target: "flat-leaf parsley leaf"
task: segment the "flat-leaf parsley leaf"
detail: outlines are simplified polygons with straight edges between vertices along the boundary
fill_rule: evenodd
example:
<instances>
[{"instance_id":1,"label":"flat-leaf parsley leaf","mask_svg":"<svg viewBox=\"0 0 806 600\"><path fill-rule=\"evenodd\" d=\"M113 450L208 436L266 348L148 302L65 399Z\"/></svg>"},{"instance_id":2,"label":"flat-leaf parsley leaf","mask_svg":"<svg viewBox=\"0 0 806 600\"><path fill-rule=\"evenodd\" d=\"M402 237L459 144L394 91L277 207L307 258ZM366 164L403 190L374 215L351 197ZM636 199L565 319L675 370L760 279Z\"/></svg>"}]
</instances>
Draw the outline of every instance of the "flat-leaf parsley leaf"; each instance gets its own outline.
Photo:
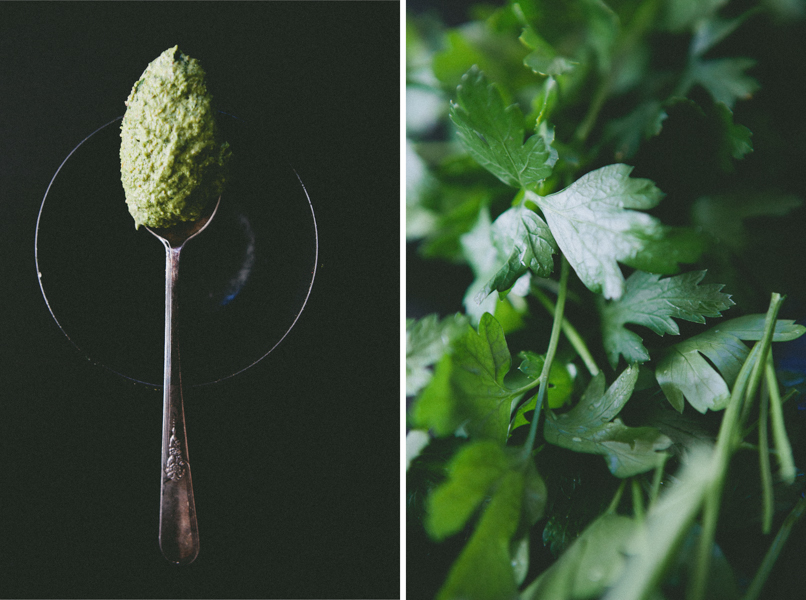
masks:
<instances>
[{"instance_id":1,"label":"flat-leaf parsley leaf","mask_svg":"<svg viewBox=\"0 0 806 600\"><path fill-rule=\"evenodd\" d=\"M611 365L615 368L621 354L630 363L647 362L650 356L639 335L624 328L626 322L645 326L659 335L669 334L678 335L680 330L672 317L703 324L706 317L720 317L721 312L734 304L729 295L721 292L723 286L718 284L699 285L706 271L696 271L662 279L657 275L636 271L626 281L624 296L619 299L601 305L603 343Z\"/></svg>"},{"instance_id":2,"label":"flat-leaf parsley leaf","mask_svg":"<svg viewBox=\"0 0 806 600\"><path fill-rule=\"evenodd\" d=\"M730 397L729 386L733 385L742 365L749 355L749 350L742 340L759 341L764 331L765 314L754 314L726 321L703 333L696 335L669 348L658 363L656 370L657 381L669 401L676 410L683 412L685 398L699 412L724 409ZM790 341L799 337L806 331L806 327L794 324L792 320L777 320L772 340L776 342Z\"/></svg>"},{"instance_id":3,"label":"flat-leaf parsley leaf","mask_svg":"<svg viewBox=\"0 0 806 600\"><path fill-rule=\"evenodd\" d=\"M654 427L629 427L616 417L632 394L639 375L639 366L633 365L626 369L608 389L604 390L604 374L600 372L591 382L577 405L568 412L558 415L548 414L544 427L544 438L550 443L575 451L603 455L612 474L618 477L627 477L653 469L666 459L661 452L671 445L671 440Z\"/></svg>"},{"instance_id":4,"label":"flat-leaf parsley leaf","mask_svg":"<svg viewBox=\"0 0 806 600\"><path fill-rule=\"evenodd\" d=\"M480 439L493 439L504 445L509 424L511 400L522 392L505 386L504 379L511 366L511 357L501 325L491 314L485 312L480 321L477 332L468 325L464 334L454 342L452 353L446 354L437 365L433 377L428 385L422 392L414 408L414 421L418 426L434 429L438 435L449 435L462 426L473 436Z\"/></svg>"},{"instance_id":5,"label":"flat-leaf parsley leaf","mask_svg":"<svg viewBox=\"0 0 806 600\"><path fill-rule=\"evenodd\" d=\"M614 164L592 171L561 191L544 197L527 190L526 197L540 207L561 250L582 281L591 291L603 293L606 298L618 298L623 294L624 278L616 262L632 259L637 256L648 242L662 238L665 230L658 220L647 214L628 209L649 209L655 207L664 195L649 179L629 178L633 168L624 164Z\"/></svg>"},{"instance_id":6,"label":"flat-leaf parsley leaf","mask_svg":"<svg viewBox=\"0 0 806 600\"><path fill-rule=\"evenodd\" d=\"M534 212L524 207L515 207L504 212L493 222L491 232L493 241L503 265L476 296L476 302L481 302L493 291L505 292L514 285L517 280L529 270L539 277L548 277L553 270L552 255L557 252L557 245L546 222Z\"/></svg>"},{"instance_id":7,"label":"flat-leaf parsley leaf","mask_svg":"<svg viewBox=\"0 0 806 600\"><path fill-rule=\"evenodd\" d=\"M558 156L556 151L547 144L541 135L533 135L524 142L525 131L523 114L517 105L506 106L500 91L494 84L489 84L484 74L476 66L466 73L457 89L458 102L452 104L450 115L457 128L459 137L473 158L507 185L526 188L532 187L549 176Z\"/></svg>"}]
</instances>

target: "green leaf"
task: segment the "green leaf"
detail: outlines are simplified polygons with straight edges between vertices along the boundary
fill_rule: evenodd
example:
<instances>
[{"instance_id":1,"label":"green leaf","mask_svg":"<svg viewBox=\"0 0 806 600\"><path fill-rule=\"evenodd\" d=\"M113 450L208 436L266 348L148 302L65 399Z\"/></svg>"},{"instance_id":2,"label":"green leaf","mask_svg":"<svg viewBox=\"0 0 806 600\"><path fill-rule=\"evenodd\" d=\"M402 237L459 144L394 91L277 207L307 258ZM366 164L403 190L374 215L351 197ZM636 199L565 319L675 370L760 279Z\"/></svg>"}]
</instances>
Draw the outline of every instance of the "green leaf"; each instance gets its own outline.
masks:
<instances>
[{"instance_id":1,"label":"green leaf","mask_svg":"<svg viewBox=\"0 0 806 600\"><path fill-rule=\"evenodd\" d=\"M458 313L440 320L437 314L429 315L419 320L409 319L406 323L406 396L416 395L430 381L432 373L431 367L439 361L448 349L452 341L465 331L468 321L466 317Z\"/></svg>"},{"instance_id":2,"label":"green leaf","mask_svg":"<svg viewBox=\"0 0 806 600\"><path fill-rule=\"evenodd\" d=\"M524 484L523 473L513 471L506 474L499 483L472 536L460 555L453 565L445 583L436 596L437 600L498 600L517 599L518 593L509 545L519 525Z\"/></svg>"},{"instance_id":3,"label":"green leaf","mask_svg":"<svg viewBox=\"0 0 806 600\"><path fill-rule=\"evenodd\" d=\"M700 414L710 410L723 410L730 397L730 389L750 351L742 341L759 341L763 333L765 314L753 314L726 321L707 331L676 344L667 350L656 367L656 378L667 399L678 412L683 412L685 398ZM793 320L777 320L773 336L773 342L792 341L806 332L806 327L794 324Z\"/></svg>"},{"instance_id":4,"label":"green leaf","mask_svg":"<svg viewBox=\"0 0 806 600\"><path fill-rule=\"evenodd\" d=\"M488 82L484 74L474 66L466 73L457 89L458 102L451 105L451 117L457 128L459 137L472 157L507 185L522 188L532 187L549 176L557 159L557 152L546 144L543 136L533 135L524 142L525 131L523 114L517 105L506 106L501 93L497 86Z\"/></svg>"},{"instance_id":5,"label":"green leaf","mask_svg":"<svg viewBox=\"0 0 806 600\"><path fill-rule=\"evenodd\" d=\"M501 191L509 195L509 190L501 186L500 182L464 153L446 155L441 151L435 151L427 144L419 144L410 148L419 156L419 165L413 165L414 175L419 177L420 185L414 185L415 190L407 190L406 203L406 228L407 240L422 239L417 252L422 256L429 258L439 258L454 262L463 260L459 238L471 229L478 218L480 209L502 198ZM412 165L411 161L407 161L407 171Z\"/></svg>"},{"instance_id":6,"label":"green leaf","mask_svg":"<svg viewBox=\"0 0 806 600\"><path fill-rule=\"evenodd\" d=\"M718 44L729 35L757 10L758 9L751 9L734 18L728 19L723 19L716 15L712 15L707 18L699 20L694 23L694 34L692 37L690 49L690 55L699 57L703 55Z\"/></svg>"},{"instance_id":7,"label":"green leaf","mask_svg":"<svg viewBox=\"0 0 806 600\"><path fill-rule=\"evenodd\" d=\"M594 0L579 3L585 14L585 19L587 26L587 35L585 41L596 57L598 70L602 75L610 72L615 44L620 31L619 17L605 2Z\"/></svg>"},{"instance_id":8,"label":"green leaf","mask_svg":"<svg viewBox=\"0 0 806 600\"><path fill-rule=\"evenodd\" d=\"M430 494L428 500L426 528L432 538L436 540L441 540L460 531L488 494L489 489L510 470L510 460L503 447L493 441L481 441L462 448L452 460L448 468L448 480Z\"/></svg>"},{"instance_id":9,"label":"green leaf","mask_svg":"<svg viewBox=\"0 0 806 600\"><path fill-rule=\"evenodd\" d=\"M615 367L622 354L629 364L649 361L649 353L642 343L642 338L624 327L627 323L643 325L659 335L669 334L678 335L680 330L672 317L703 324L706 317L720 317L722 312L734 304L729 295L721 293L722 285L716 284L699 285L706 271L697 271L662 279L657 275L636 271L627 279L624 294L620 299L601 304L603 341L611 366Z\"/></svg>"},{"instance_id":10,"label":"green leaf","mask_svg":"<svg viewBox=\"0 0 806 600\"><path fill-rule=\"evenodd\" d=\"M727 321L709 331L727 333L746 341L761 341L763 334L766 314L760 313L747 315ZM786 342L796 340L806 332L806 327L796 324L794 320L784 319L777 319L772 339L773 342Z\"/></svg>"},{"instance_id":11,"label":"green leaf","mask_svg":"<svg viewBox=\"0 0 806 600\"><path fill-rule=\"evenodd\" d=\"M548 76L554 76L563 74L573 69L577 63L561 56L550 56L533 50L524 60L524 64L529 67L536 73Z\"/></svg>"},{"instance_id":12,"label":"green leaf","mask_svg":"<svg viewBox=\"0 0 806 600\"><path fill-rule=\"evenodd\" d=\"M495 306L494 315L501 325L504 332L507 334L523 329L526 325L525 317L528 312L528 306L525 300L522 296L528 293L528 289L524 287L523 294L510 294L503 298L499 298ZM518 293L522 290L517 289ZM517 290L514 287L513 292Z\"/></svg>"},{"instance_id":13,"label":"green leaf","mask_svg":"<svg viewBox=\"0 0 806 600\"><path fill-rule=\"evenodd\" d=\"M603 372L594 377L577 405L568 412L558 415L549 414L544 424L544 436L547 442L573 451L603 455L611 473L618 477L627 477L650 470L661 464L665 457L660 453L671 445L671 440L653 427L629 427L616 417L632 394L640 371L638 365L630 365L605 392L604 387L605 382Z\"/></svg>"},{"instance_id":14,"label":"green leaf","mask_svg":"<svg viewBox=\"0 0 806 600\"><path fill-rule=\"evenodd\" d=\"M468 27L464 31L457 29L447 31L445 38L445 49L435 55L432 61L432 68L437 79L449 85L460 79L461 74L465 73L468 67L478 63L488 70L492 65L485 64L490 60L470 40L476 36L476 30L480 27L476 27L468 32Z\"/></svg>"},{"instance_id":15,"label":"green leaf","mask_svg":"<svg viewBox=\"0 0 806 600\"><path fill-rule=\"evenodd\" d=\"M553 270L552 255L559 250L547 224L535 212L523 207L515 207L504 212L496 219L491 228L492 241L498 253L498 262L505 262L502 266L475 297L476 302L480 303L493 291L505 292L511 288L519 278L529 271L540 277L548 277Z\"/></svg>"},{"instance_id":16,"label":"green leaf","mask_svg":"<svg viewBox=\"0 0 806 600\"><path fill-rule=\"evenodd\" d=\"M659 134L662 129L663 122L668 116L659 100L650 100L638 106L631 112L622 118L613 120L606 125L604 135L606 140L610 141L614 146L614 155L617 160L623 160L632 158L638 150L641 143Z\"/></svg>"},{"instance_id":17,"label":"green leaf","mask_svg":"<svg viewBox=\"0 0 806 600\"><path fill-rule=\"evenodd\" d=\"M647 240L641 252L634 257L623 259L624 264L639 270L666 275L676 274L680 270L679 263L693 263L698 260L707 247L706 238L699 232L689 227L674 227L662 226L662 236L655 239Z\"/></svg>"},{"instance_id":18,"label":"green leaf","mask_svg":"<svg viewBox=\"0 0 806 600\"><path fill-rule=\"evenodd\" d=\"M431 381L422 392L413 408L413 418L416 425L422 428L433 428L436 434L442 436L451 435L462 426L472 438L497 440L501 445L505 443L509 422L511 400L519 393L508 388L503 382L511 364L511 358L501 326L491 314L485 313L480 320L478 333L468 326L464 334L453 343L453 353L445 355L437 365Z\"/></svg>"},{"instance_id":19,"label":"green leaf","mask_svg":"<svg viewBox=\"0 0 806 600\"><path fill-rule=\"evenodd\" d=\"M556 242L584 284L592 291L603 294L607 298L618 298L623 294L624 278L616 262L635 259L649 242L662 239L664 230L659 221L650 215L627 209L647 209L656 207L663 195L650 180L628 177L633 168L620 163L601 168L587 174L560 192L543 197L527 190L526 197L536 203L543 212Z\"/></svg>"},{"instance_id":20,"label":"green leaf","mask_svg":"<svg viewBox=\"0 0 806 600\"><path fill-rule=\"evenodd\" d=\"M567 365L555 359L552 364L549 375L549 388L546 393L546 400L548 407L554 409L562 407L570 401L574 386L574 379ZM545 359L545 355L539 355L533 352L525 351L518 354L522 361L518 369L534 381L540 377ZM512 422L510 431L530 423L525 417L525 413L535 410L537 398L536 394L519 407Z\"/></svg>"},{"instance_id":21,"label":"green leaf","mask_svg":"<svg viewBox=\"0 0 806 600\"><path fill-rule=\"evenodd\" d=\"M513 598L517 596L516 570L528 549L518 532L526 533L543 514L547 493L544 482L536 472L532 463L522 464L519 454L509 453L506 449L491 441L480 441L465 447L451 460L448 479L429 495L426 527L432 537L439 541L462 530L477 511L489 500L468 543L452 567L447 579L436 598L449 599L458 598L477 599Z\"/></svg>"},{"instance_id":22,"label":"green leaf","mask_svg":"<svg viewBox=\"0 0 806 600\"><path fill-rule=\"evenodd\" d=\"M666 102L666 107L672 114L684 115L693 121L690 126L697 128L703 140L707 142L712 151L714 160L714 166L726 172L731 173L735 171L735 160L741 159L753 151L752 132L746 127L734 122L734 114L726 103L717 98L709 98L701 94L697 103L689 98L675 97Z\"/></svg>"},{"instance_id":23,"label":"green leaf","mask_svg":"<svg viewBox=\"0 0 806 600\"><path fill-rule=\"evenodd\" d=\"M505 277L507 266L501 267L501 263L506 262L508 257L504 252L512 252L513 248L503 248L502 237L494 229L490 219L489 210L485 205L480 212L477 220L472 229L461 237L461 244L464 254L476 277L467 290L463 301L466 313L473 322L478 322L485 313L494 314L506 332L516 329L522 325L521 313L525 312L526 306L522 296L529 294L529 277L526 271L513 278L511 284L507 288L502 282L501 286L505 294L492 294L494 290L486 289L490 281L498 276L500 270ZM499 247L495 247L497 239Z\"/></svg>"},{"instance_id":24,"label":"green leaf","mask_svg":"<svg viewBox=\"0 0 806 600\"><path fill-rule=\"evenodd\" d=\"M745 71L755 65L755 60L742 58L721 58L709 60L693 60L687 74L687 89L696 84L701 85L710 93L715 102L723 103L731 110L738 99L749 99L760 86L755 79L745 74Z\"/></svg>"},{"instance_id":25,"label":"green leaf","mask_svg":"<svg viewBox=\"0 0 806 600\"><path fill-rule=\"evenodd\" d=\"M548 121L557 105L559 94L557 80L552 77L547 77L534 97L532 101L532 110L529 118L534 120L538 129L540 135L541 125L547 126ZM548 141L551 142L553 138L553 129Z\"/></svg>"},{"instance_id":26,"label":"green leaf","mask_svg":"<svg viewBox=\"0 0 806 600\"><path fill-rule=\"evenodd\" d=\"M710 17L716 13L719 8L726 4L728 0L668 0L664 5L664 9L662 17L662 24L672 31L679 32L685 30L694 30L701 21Z\"/></svg>"},{"instance_id":27,"label":"green leaf","mask_svg":"<svg viewBox=\"0 0 806 600\"><path fill-rule=\"evenodd\" d=\"M802 205L802 199L797 196L773 193L745 194L701 197L695 201L692 211L692 217L695 224L719 240L723 244L737 251L745 246L749 237L748 231L743 222L743 220L759 216L784 216Z\"/></svg>"},{"instance_id":28,"label":"green leaf","mask_svg":"<svg viewBox=\"0 0 806 600\"><path fill-rule=\"evenodd\" d=\"M617 581L623 570L627 559L624 554L626 547L638 524L631 518L611 513L605 513L590 524L551 567L542 573L522 594L521 600L566 600L598 597L609 587Z\"/></svg>"},{"instance_id":29,"label":"green leaf","mask_svg":"<svg viewBox=\"0 0 806 600\"><path fill-rule=\"evenodd\" d=\"M741 159L747 154L753 150L752 139L752 132L746 127L734 123L733 118L733 113L724 102L716 102L714 107L717 118L721 125L720 130L722 141L720 146L721 156L721 165L723 170L731 173L734 169L732 159Z\"/></svg>"},{"instance_id":30,"label":"green leaf","mask_svg":"<svg viewBox=\"0 0 806 600\"><path fill-rule=\"evenodd\" d=\"M490 78L505 85L510 89L518 89L533 82L534 75L522 67L523 58L529 52L517 38L517 34L510 30L499 31L489 23L473 21L463 24L456 28L448 30L440 45L444 48L435 54L431 63L433 74L443 85L446 89L454 89L461 82L461 78L471 67L475 66L489 74Z\"/></svg>"},{"instance_id":31,"label":"green leaf","mask_svg":"<svg viewBox=\"0 0 806 600\"><path fill-rule=\"evenodd\" d=\"M460 242L464 258L477 277L484 276L497 268L496 263L498 252L493 242L492 224L489 207L485 205L479 210L478 217L472 228L460 237Z\"/></svg>"},{"instance_id":32,"label":"green leaf","mask_svg":"<svg viewBox=\"0 0 806 600\"><path fill-rule=\"evenodd\" d=\"M519 39L529 48L532 50L524 59L524 65L532 69L535 73L546 76L554 76L563 74L573 69L578 63L566 57L562 56L530 26L528 24L524 29Z\"/></svg>"},{"instance_id":33,"label":"green leaf","mask_svg":"<svg viewBox=\"0 0 806 600\"><path fill-rule=\"evenodd\" d=\"M728 384L704 357L708 358L732 383L738 373L737 367L742 364L748 353L747 349L737 337L706 332L678 344L669 349L656 367L656 377L661 388L669 401L676 410L682 413L685 397L699 413L704 413L708 410L723 410L731 396Z\"/></svg>"}]
</instances>

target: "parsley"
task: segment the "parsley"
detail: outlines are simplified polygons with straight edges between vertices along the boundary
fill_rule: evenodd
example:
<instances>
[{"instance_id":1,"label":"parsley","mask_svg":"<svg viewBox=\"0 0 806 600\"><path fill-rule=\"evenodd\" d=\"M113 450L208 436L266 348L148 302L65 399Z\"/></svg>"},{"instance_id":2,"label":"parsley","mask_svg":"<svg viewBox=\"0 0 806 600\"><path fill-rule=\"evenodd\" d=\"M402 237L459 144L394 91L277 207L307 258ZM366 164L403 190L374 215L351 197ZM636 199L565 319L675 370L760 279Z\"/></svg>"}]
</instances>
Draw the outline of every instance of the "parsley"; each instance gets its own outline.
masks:
<instances>
[{"instance_id":1,"label":"parsley","mask_svg":"<svg viewBox=\"0 0 806 600\"><path fill-rule=\"evenodd\" d=\"M526 197L531 200L542 210L560 248L584 284L593 292L602 292L606 298L619 298L623 292L624 279L616 261L628 261L640 254L648 242L660 239L663 235L663 229L659 221L649 215L628 209L650 209L657 205L663 195L650 180L630 178L631 166L615 164L588 173L562 191L543 197L527 190Z\"/></svg>"},{"instance_id":2,"label":"parsley","mask_svg":"<svg viewBox=\"0 0 806 600\"><path fill-rule=\"evenodd\" d=\"M658 362L656 369L656 376L659 384L669 401L678 411L682 412L684 396L698 412L723 409L730 397L729 386L733 384L749 354L748 349L741 340L760 341L764 328L764 315L757 314L733 319L672 346ZM777 342L798 339L806 329L790 320L776 322L772 340Z\"/></svg>"},{"instance_id":3,"label":"parsley","mask_svg":"<svg viewBox=\"0 0 806 600\"><path fill-rule=\"evenodd\" d=\"M409 528L422 532L409 552L410 583L423 588L410 596L445 599L648 598L758 597L793 523L804 514L797 474L802 426L790 416L803 382L778 369L778 348L806 333L785 309L783 296L802 275L777 254L803 236L793 217L805 214L797 186L787 186L781 173L798 150L776 142L769 114L752 108L770 80L769 55L738 43L747 26L775 35L780 20L791 16L784 3L677 0L518 0L474 7L470 22L447 29L432 15L407 16L407 239L414 264L406 276L420 277L417 265L436 260L457 274L432 280L433 290L450 299L437 314L412 314L406 324L407 470L411 503ZM733 562L737 548L722 552L716 542L717 523L764 535L781 522L776 542L752 561ZM734 517L722 505L741 489L761 489L753 514Z\"/></svg>"},{"instance_id":4,"label":"parsley","mask_svg":"<svg viewBox=\"0 0 806 600\"><path fill-rule=\"evenodd\" d=\"M548 146L545 139L535 134L523 143L524 131L523 115L517 105L506 106L500 92L496 86L488 83L482 72L473 66L462 78L462 82L457 88L458 102L451 106L451 117L457 127L457 133L473 158L506 184L515 187L531 187L550 175L558 153Z\"/></svg>"},{"instance_id":5,"label":"parsley","mask_svg":"<svg viewBox=\"0 0 806 600\"><path fill-rule=\"evenodd\" d=\"M697 323L705 323L704 317L720 317L722 311L733 305L730 296L721 292L723 286L716 284L698 285L705 276L705 272L691 272L663 279L658 275L635 271L627 280L624 294L620 299L601 304L603 344L611 366L615 367L621 354L630 363L641 363L649 360L650 356L640 337L623 326L628 323L643 325L659 335L669 334L678 335L680 330L672 317L683 319Z\"/></svg>"},{"instance_id":6,"label":"parsley","mask_svg":"<svg viewBox=\"0 0 806 600\"><path fill-rule=\"evenodd\" d=\"M603 372L594 378L574 408L563 414L556 416L550 414L545 421L544 436L547 442L578 452L604 455L610 472L617 477L627 477L650 470L664 463L665 455L661 452L671 446L671 440L655 428L647 427L637 428L629 427L616 417L632 394L638 377L638 367L631 366L621 374L605 393Z\"/></svg>"},{"instance_id":7,"label":"parsley","mask_svg":"<svg viewBox=\"0 0 806 600\"><path fill-rule=\"evenodd\" d=\"M406 322L406 392L410 397L416 394L430 381L432 373L431 367L441 358L454 339L464 332L464 327L467 323L467 319L461 315L456 315L439 320L436 315L431 315L418 321L410 320Z\"/></svg>"},{"instance_id":8,"label":"parsley","mask_svg":"<svg viewBox=\"0 0 806 600\"><path fill-rule=\"evenodd\" d=\"M447 598L472 596L492 600L517 597L517 582L509 547L519 531L523 534L524 529L521 525L531 526L542 516L546 499L546 486L531 464L524 463L494 442L478 442L459 451L450 464L448 480L429 497L427 529L438 539L459 531L484 500L491 497L469 542L453 566L439 597Z\"/></svg>"},{"instance_id":9,"label":"parsley","mask_svg":"<svg viewBox=\"0 0 806 600\"><path fill-rule=\"evenodd\" d=\"M510 209L501 214L491 226L491 238L503 265L487 283L475 298L477 302L484 300L492 291L507 292L526 272L531 272L540 277L547 277L553 272L553 255L559 250L547 223L531 210L520 207Z\"/></svg>"},{"instance_id":10,"label":"parsley","mask_svg":"<svg viewBox=\"0 0 806 600\"><path fill-rule=\"evenodd\" d=\"M443 435L449 434L462 426L475 437L504 441L508 427L510 403L522 391L510 388L504 381L511 365L511 357L501 326L489 313L484 313L478 327L478 333L468 326L465 332L452 346L452 352L446 353L437 365L432 380L420 396L414 412L414 419L418 426L433 429Z\"/></svg>"}]
</instances>

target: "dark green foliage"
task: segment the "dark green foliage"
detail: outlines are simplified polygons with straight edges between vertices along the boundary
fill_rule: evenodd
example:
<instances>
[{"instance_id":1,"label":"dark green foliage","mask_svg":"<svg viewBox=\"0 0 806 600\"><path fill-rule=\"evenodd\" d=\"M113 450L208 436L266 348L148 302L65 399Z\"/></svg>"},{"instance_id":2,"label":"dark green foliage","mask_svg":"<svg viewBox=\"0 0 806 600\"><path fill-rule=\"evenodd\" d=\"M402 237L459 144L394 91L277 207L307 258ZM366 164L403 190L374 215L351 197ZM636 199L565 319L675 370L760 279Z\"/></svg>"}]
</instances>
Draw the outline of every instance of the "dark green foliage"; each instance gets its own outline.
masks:
<instances>
[{"instance_id":1,"label":"dark green foliage","mask_svg":"<svg viewBox=\"0 0 806 600\"><path fill-rule=\"evenodd\" d=\"M806 144L780 125L780 104L754 105L779 67L775 53L765 53L747 32L782 33L783 45L806 33L787 3L715 0L522 0L475 7L467 24L445 30L434 18L409 16L407 35L408 130L407 240L420 257L447 259L463 277L438 281L464 310L417 316L407 323L407 386L410 396L410 524L431 554L447 549L431 587L439 599L557 599L729 598L761 589L775 560L761 561L771 539L757 545L755 562L738 562L718 535L719 508L734 489L759 489L761 496L745 526L783 522L781 540L799 517L793 483L802 452L787 437L804 435L790 405L799 391L780 384L804 381L790 370L776 374L771 348L799 338L806 330L781 308L781 293L801 292L792 306L803 315L806 292L802 254L803 206L799 197ZM806 123L792 110L787 114L806 140ZM456 448L436 460L433 449ZM794 255L802 268L786 270Z\"/></svg>"}]
</instances>

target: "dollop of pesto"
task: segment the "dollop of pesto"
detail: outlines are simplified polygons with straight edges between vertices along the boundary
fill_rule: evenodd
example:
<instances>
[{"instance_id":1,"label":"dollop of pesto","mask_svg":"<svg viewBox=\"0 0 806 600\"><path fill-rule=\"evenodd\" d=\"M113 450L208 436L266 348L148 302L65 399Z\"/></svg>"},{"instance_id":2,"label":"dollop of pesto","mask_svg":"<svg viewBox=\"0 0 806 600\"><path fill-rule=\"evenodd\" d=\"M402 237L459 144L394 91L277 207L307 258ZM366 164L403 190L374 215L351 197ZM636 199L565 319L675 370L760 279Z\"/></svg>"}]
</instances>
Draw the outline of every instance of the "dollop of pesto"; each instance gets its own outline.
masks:
<instances>
[{"instance_id":1,"label":"dollop of pesto","mask_svg":"<svg viewBox=\"0 0 806 600\"><path fill-rule=\"evenodd\" d=\"M229 145L221 140L205 79L205 73L198 61L185 55L176 46L167 50L150 63L134 86L125 103L127 107L121 126L121 177L128 207L138 229L141 225L162 228L198 219L210 201L218 198L223 191L231 152Z\"/></svg>"}]
</instances>

